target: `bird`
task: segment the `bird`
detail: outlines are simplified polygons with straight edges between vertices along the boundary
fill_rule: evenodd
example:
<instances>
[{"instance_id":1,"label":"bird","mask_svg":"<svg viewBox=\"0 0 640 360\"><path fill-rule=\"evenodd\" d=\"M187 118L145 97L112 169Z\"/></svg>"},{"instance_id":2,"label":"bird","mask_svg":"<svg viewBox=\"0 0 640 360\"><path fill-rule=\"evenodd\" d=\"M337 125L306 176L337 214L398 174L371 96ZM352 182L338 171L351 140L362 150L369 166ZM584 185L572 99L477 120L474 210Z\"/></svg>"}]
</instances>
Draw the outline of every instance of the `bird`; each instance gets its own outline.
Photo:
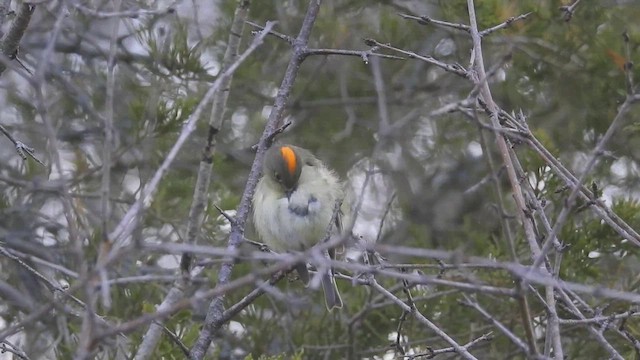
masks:
<instances>
[{"instance_id":1,"label":"bird","mask_svg":"<svg viewBox=\"0 0 640 360\"><path fill-rule=\"evenodd\" d=\"M294 145L284 144L273 146L266 151L263 164L263 174L257 185L253 201L253 220L257 234L269 248L277 252L298 252L306 250L321 242L325 237L331 221L335 219L333 234L344 234L343 221L348 212L345 203L334 218L335 204L345 198L344 185L334 171L329 168L308 150ZM322 270L321 280L326 306L329 311L344 306L334 278L332 269L329 267ZM305 285L309 285L309 274L305 263L298 263L294 267ZM331 249L327 252L331 258L335 258L335 249Z\"/></svg>"}]
</instances>

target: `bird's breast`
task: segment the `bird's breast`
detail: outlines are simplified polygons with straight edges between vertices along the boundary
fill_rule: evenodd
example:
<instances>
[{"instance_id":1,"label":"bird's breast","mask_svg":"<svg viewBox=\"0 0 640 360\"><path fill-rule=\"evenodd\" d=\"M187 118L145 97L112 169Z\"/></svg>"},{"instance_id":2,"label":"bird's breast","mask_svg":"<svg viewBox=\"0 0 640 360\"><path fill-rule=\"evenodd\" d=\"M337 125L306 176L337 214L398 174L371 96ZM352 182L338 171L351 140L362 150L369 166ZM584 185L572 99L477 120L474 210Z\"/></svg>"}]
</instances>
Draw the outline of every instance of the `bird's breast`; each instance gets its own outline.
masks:
<instances>
[{"instance_id":1,"label":"bird's breast","mask_svg":"<svg viewBox=\"0 0 640 360\"><path fill-rule=\"evenodd\" d=\"M254 204L254 213L256 229L264 242L276 251L304 250L321 241L331 218L332 209L326 207L321 196L299 190L292 193L289 198L285 196L267 196L257 200Z\"/></svg>"},{"instance_id":2,"label":"bird's breast","mask_svg":"<svg viewBox=\"0 0 640 360\"><path fill-rule=\"evenodd\" d=\"M316 214L320 209L320 205L318 199L313 195L309 195L307 199L306 204L304 202L304 198L300 201L296 203L288 201L288 208L291 213L296 216L301 217L305 217Z\"/></svg>"}]
</instances>

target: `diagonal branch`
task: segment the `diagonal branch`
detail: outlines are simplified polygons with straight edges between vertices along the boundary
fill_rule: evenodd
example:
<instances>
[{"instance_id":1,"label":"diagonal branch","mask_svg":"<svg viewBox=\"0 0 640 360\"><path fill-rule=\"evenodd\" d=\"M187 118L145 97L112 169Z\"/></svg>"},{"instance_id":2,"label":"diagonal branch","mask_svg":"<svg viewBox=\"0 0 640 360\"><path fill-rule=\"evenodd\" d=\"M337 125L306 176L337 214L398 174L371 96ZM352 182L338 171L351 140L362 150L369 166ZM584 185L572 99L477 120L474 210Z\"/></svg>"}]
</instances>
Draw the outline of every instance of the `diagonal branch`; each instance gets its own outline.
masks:
<instances>
[{"instance_id":1,"label":"diagonal branch","mask_svg":"<svg viewBox=\"0 0 640 360\"><path fill-rule=\"evenodd\" d=\"M237 213L236 220L232 228L227 248L231 251L237 249L243 241L246 222L250 211L250 206L257 183L261 173L262 162L271 134L280 126L290 93L301 65L305 58L305 52L310 34L319 11L321 0L310 0L306 14L299 33L293 45L293 51L282 82L279 88L275 103L259 142L257 151ZM223 324L221 320L224 314L224 295L220 295L213 299L209 307L203 328L197 340L190 353L191 359L200 360L204 357L214 335ZM223 286L229 282L234 264L233 259L229 259L222 265L218 274L218 286ZM264 29L263 34L268 33L269 29Z\"/></svg>"},{"instance_id":2,"label":"diagonal branch","mask_svg":"<svg viewBox=\"0 0 640 360\"><path fill-rule=\"evenodd\" d=\"M18 51L19 44L29 24L32 15L35 10L35 5L28 3L23 3L20 7L15 18L12 23L10 28L0 43L0 53L6 57L11 59L15 58ZM0 62L0 75L6 70L6 65Z\"/></svg>"},{"instance_id":3,"label":"diagonal branch","mask_svg":"<svg viewBox=\"0 0 640 360\"><path fill-rule=\"evenodd\" d=\"M237 69L249 56L254 51L261 45L268 31L275 23L268 23L265 30L253 40L252 44L244 51L228 69L218 76L216 80L212 85L189 118L182 130L176 142L165 158L163 162L141 193L140 200L133 205L123 217L119 223L109 236L114 245L110 252L109 256L105 258L105 263L100 265L104 266L117 257L125 242L133 230L139 213L145 209L150 205L150 201L157 190L160 181L164 176L175 159L178 153L188 138L196 130L196 122L200 117L205 107L212 98L215 93L220 90L224 79L234 73Z\"/></svg>"},{"instance_id":4,"label":"diagonal branch","mask_svg":"<svg viewBox=\"0 0 640 360\"><path fill-rule=\"evenodd\" d=\"M502 128L498 117L499 109L493 100L492 94L488 84L482 51L481 38L478 28L474 4L473 0L468 0L467 5L469 14L471 31L470 31L473 44L473 57L471 61L474 66L475 73L473 77L474 82L479 88L481 97L490 113L491 124L496 128ZM541 252L540 248L537 242L534 226L531 220L524 212L527 208L518 177L514 169L514 165L510 155L510 150L503 134L496 132L495 137L502 160L507 170L507 174L512 188L513 194L517 207L517 214L524 228L527 241L534 258L538 256ZM534 343L529 343L531 354L535 355L539 354ZM562 349L555 349L557 358L562 359ZM553 295L553 287L547 287L547 291L550 291ZM524 284L522 288L527 288ZM559 334L559 329L555 329Z\"/></svg>"},{"instance_id":5,"label":"diagonal branch","mask_svg":"<svg viewBox=\"0 0 640 360\"><path fill-rule=\"evenodd\" d=\"M27 155L33 159L40 164L43 165L45 164L35 156L35 149L16 139L5 127L0 124L0 132L4 134L14 145L19 156L25 161L27 160Z\"/></svg>"}]
</instances>

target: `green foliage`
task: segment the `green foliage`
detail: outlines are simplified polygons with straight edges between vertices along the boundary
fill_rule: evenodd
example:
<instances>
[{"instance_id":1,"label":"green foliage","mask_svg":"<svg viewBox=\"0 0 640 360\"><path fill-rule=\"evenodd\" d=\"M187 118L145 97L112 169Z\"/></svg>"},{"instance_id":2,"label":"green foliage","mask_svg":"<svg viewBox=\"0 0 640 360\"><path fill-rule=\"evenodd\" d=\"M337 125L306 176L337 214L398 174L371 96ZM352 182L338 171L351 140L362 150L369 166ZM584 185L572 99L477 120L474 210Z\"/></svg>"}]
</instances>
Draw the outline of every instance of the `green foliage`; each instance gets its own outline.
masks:
<instances>
[{"instance_id":1,"label":"green foliage","mask_svg":"<svg viewBox=\"0 0 640 360\"><path fill-rule=\"evenodd\" d=\"M158 28L158 34L151 31L143 35L143 39L146 43L149 49L151 58L156 59L154 66L158 66L156 70L166 74L167 71L173 76L188 78L198 75L203 75L206 71L201 62L202 51L199 43L194 45L189 42L186 24L181 22L176 22L170 31L162 27ZM166 39L167 33L172 38ZM157 65L161 65L165 69L162 69Z\"/></svg>"}]
</instances>

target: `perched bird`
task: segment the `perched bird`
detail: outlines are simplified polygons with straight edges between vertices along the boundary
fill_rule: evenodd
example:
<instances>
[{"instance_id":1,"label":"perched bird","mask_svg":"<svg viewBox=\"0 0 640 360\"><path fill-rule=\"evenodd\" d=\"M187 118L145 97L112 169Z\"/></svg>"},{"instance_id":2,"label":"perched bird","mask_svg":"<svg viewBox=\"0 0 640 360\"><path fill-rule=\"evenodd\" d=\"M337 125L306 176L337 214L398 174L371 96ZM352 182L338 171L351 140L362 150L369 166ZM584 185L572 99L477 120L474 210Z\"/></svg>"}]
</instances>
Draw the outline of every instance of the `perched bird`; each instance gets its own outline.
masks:
<instances>
[{"instance_id":1,"label":"perched bird","mask_svg":"<svg viewBox=\"0 0 640 360\"><path fill-rule=\"evenodd\" d=\"M329 224L333 219L335 205L338 200L344 199L344 188L338 176L328 168L308 150L292 145L274 145L266 152L263 167L263 175L258 184L253 199L253 219L258 235L273 251L282 252L303 251L321 242L325 237ZM344 306L330 268L321 275L326 305L329 310ZM335 235L343 232L342 222L344 211L349 206L342 206L343 210L338 213L333 229ZM308 285L310 277L305 264L297 264L295 268L303 282ZM336 250L331 249L328 254L333 258Z\"/></svg>"}]
</instances>

